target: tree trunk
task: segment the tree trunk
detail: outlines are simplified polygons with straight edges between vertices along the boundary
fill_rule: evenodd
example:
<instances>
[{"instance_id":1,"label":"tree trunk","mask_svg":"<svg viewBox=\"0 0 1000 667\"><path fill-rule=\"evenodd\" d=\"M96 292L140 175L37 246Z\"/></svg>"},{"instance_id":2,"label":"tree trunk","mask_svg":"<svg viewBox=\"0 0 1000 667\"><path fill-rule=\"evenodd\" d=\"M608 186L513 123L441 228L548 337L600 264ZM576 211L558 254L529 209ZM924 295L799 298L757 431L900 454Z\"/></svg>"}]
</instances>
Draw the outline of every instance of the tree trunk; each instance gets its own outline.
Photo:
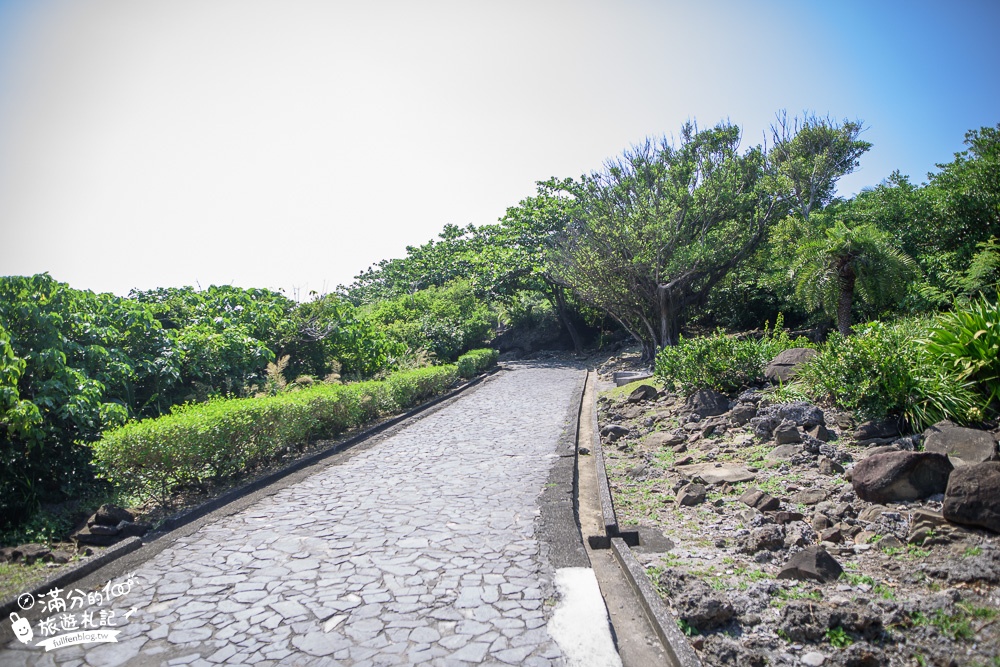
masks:
<instances>
[{"instance_id":1,"label":"tree trunk","mask_svg":"<svg viewBox=\"0 0 1000 667\"><path fill-rule=\"evenodd\" d=\"M659 344L662 346L672 346L678 344L679 340L678 335L678 319L676 311L673 305L672 295L665 285L660 285L657 287L658 299L658 305L660 325L660 337Z\"/></svg>"},{"instance_id":2,"label":"tree trunk","mask_svg":"<svg viewBox=\"0 0 1000 667\"><path fill-rule=\"evenodd\" d=\"M852 267L848 266L840 271L840 292L838 298L837 317L839 333L845 337L851 334L851 315L854 287L855 289L856 276Z\"/></svg>"},{"instance_id":3,"label":"tree trunk","mask_svg":"<svg viewBox=\"0 0 1000 667\"><path fill-rule=\"evenodd\" d=\"M579 334L568 315L563 287L555 286L553 290L556 302L557 313L563 325L566 329L573 343L574 351L576 355L582 355L583 352L581 340Z\"/></svg>"}]
</instances>

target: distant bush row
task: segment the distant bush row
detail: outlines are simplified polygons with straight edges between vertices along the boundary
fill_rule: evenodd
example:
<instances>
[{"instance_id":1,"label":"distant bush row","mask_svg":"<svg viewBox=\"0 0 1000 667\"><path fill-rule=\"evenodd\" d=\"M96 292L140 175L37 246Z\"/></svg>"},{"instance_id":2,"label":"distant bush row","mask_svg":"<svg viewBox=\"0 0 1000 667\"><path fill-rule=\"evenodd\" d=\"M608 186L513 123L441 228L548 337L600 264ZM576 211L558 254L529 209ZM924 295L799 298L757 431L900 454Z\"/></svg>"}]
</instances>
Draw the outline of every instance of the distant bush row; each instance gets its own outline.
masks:
<instances>
[{"instance_id":1,"label":"distant bush row","mask_svg":"<svg viewBox=\"0 0 1000 667\"><path fill-rule=\"evenodd\" d=\"M266 397L238 399L217 399L204 403L185 405L162 417L129 423L108 432L92 446L96 464L101 476L124 490L150 496L165 504L178 487L193 486L234 477L314 439L331 438L345 431L371 422L381 416L401 412L447 390L461 374L470 377L496 363L496 353L491 350L476 350L460 358L458 364L423 368L395 373L380 381L369 381L350 384L318 384L296 391Z\"/></svg>"},{"instance_id":2,"label":"distant bush row","mask_svg":"<svg viewBox=\"0 0 1000 667\"><path fill-rule=\"evenodd\" d=\"M458 374L464 378L470 378L475 376L491 367L497 362L498 356L498 351L491 348L473 350L459 357L457 361Z\"/></svg>"},{"instance_id":3,"label":"distant bush row","mask_svg":"<svg viewBox=\"0 0 1000 667\"><path fill-rule=\"evenodd\" d=\"M917 431L945 418L961 423L981 420L1000 395L1000 302L983 298L932 318L913 318L890 324L875 322L855 328L855 334L845 337L835 332L814 357L799 368L792 385L787 390L858 413L862 418L899 418ZM719 332L713 336L689 340L660 352L656 366L657 375L668 384L689 393L706 387L729 393L762 381L764 365L784 348L806 345L805 340L791 341L784 335L767 334L760 340L738 340Z\"/></svg>"}]
</instances>

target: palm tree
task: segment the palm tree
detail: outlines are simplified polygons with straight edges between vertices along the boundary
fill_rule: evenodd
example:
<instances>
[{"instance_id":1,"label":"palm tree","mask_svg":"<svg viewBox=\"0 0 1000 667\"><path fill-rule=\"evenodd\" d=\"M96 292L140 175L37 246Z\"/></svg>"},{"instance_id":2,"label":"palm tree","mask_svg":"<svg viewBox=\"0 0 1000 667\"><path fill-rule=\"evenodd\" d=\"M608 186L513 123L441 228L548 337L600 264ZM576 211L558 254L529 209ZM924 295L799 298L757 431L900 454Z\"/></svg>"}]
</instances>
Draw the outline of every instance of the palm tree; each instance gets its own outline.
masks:
<instances>
[{"instance_id":1,"label":"palm tree","mask_svg":"<svg viewBox=\"0 0 1000 667\"><path fill-rule=\"evenodd\" d=\"M809 241L802 246L800 256L790 270L796 296L809 308L822 307L829 315L835 316L839 332L845 336L850 334L852 306L856 295L862 302L876 306L889 305L899 300L905 293L907 284L917 273L916 264L912 258L891 245L891 236L868 223L849 228L843 221L836 221L833 226L826 229L823 236Z\"/></svg>"}]
</instances>

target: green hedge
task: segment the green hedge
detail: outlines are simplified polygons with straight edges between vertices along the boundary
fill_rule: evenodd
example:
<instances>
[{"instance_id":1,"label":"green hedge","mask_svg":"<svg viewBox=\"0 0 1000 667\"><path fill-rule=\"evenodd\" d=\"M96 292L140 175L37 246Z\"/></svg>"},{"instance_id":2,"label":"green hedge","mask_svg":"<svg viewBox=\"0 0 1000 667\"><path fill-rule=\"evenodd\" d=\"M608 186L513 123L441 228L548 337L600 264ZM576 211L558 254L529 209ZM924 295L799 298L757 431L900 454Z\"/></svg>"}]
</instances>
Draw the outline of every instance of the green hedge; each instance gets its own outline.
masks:
<instances>
[{"instance_id":1,"label":"green hedge","mask_svg":"<svg viewBox=\"0 0 1000 667\"><path fill-rule=\"evenodd\" d=\"M748 386L764 381L764 371L767 364L783 350L795 347L814 347L807 339L801 337L793 340L782 328L784 321L779 317L774 330L765 329L763 337L756 339L752 338L740 339L726 335L721 329L710 336L692 339L681 338L677 346L664 347L656 357L655 374L669 387L678 387L687 395L697 390L710 388L727 394Z\"/></svg>"},{"instance_id":2,"label":"green hedge","mask_svg":"<svg viewBox=\"0 0 1000 667\"><path fill-rule=\"evenodd\" d=\"M128 423L106 433L93 446L95 461L101 476L123 489L153 495L161 502L166 502L175 488L234 476L280 455L290 447L318 438L328 438L370 422L382 415L400 412L448 389L458 377L458 366L445 365L395 373L384 380L344 385L321 384L305 389L264 398L218 399L205 403L184 405L163 417Z\"/></svg>"},{"instance_id":3,"label":"green hedge","mask_svg":"<svg viewBox=\"0 0 1000 667\"><path fill-rule=\"evenodd\" d=\"M471 378L488 369L496 363L498 358L498 351L490 348L482 348L469 351L458 358L457 362L458 374L464 378Z\"/></svg>"}]
</instances>

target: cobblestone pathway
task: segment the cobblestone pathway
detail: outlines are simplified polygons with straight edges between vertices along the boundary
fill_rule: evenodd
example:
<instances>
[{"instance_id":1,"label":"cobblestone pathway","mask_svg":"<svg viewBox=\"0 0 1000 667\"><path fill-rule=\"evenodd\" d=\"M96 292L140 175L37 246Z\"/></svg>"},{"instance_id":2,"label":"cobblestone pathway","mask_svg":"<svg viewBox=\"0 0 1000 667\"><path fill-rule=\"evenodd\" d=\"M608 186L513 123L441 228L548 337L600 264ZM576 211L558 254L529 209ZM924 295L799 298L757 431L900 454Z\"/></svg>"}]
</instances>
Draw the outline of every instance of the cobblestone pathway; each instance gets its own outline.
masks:
<instances>
[{"instance_id":1,"label":"cobblestone pathway","mask_svg":"<svg viewBox=\"0 0 1000 667\"><path fill-rule=\"evenodd\" d=\"M538 504L583 371L563 366L523 365L504 372L453 403L340 464L327 467L302 481L180 539L137 569L124 608L137 608L114 643L61 647L47 653L13 642L0 655L1 665L233 664L280 665L551 665L563 663L562 653L546 631L555 592L546 546L536 535Z\"/></svg>"}]
</instances>

